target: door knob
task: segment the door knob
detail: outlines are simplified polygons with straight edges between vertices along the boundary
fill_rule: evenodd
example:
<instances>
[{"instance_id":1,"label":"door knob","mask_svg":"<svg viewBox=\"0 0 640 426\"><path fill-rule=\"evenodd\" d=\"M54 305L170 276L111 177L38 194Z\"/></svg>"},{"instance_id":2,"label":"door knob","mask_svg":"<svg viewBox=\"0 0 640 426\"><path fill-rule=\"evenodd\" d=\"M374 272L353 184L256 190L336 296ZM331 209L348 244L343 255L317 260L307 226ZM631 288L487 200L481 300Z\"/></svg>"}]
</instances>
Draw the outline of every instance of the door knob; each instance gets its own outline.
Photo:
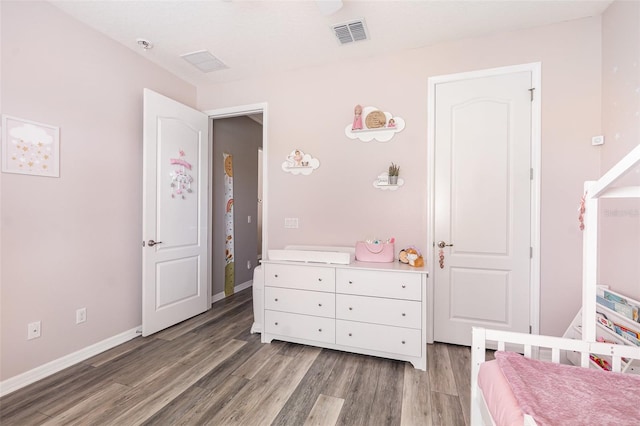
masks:
<instances>
[{"instance_id":1,"label":"door knob","mask_svg":"<svg viewBox=\"0 0 640 426\"><path fill-rule=\"evenodd\" d=\"M162 242L160 241L157 242L152 239L150 240L149 240L147 244L148 244L148 246L152 247L156 245L157 244L162 244Z\"/></svg>"},{"instance_id":2,"label":"door knob","mask_svg":"<svg viewBox=\"0 0 640 426\"><path fill-rule=\"evenodd\" d=\"M450 247L454 245L452 244L447 244L443 241L439 241L437 244L437 245L439 248Z\"/></svg>"}]
</instances>

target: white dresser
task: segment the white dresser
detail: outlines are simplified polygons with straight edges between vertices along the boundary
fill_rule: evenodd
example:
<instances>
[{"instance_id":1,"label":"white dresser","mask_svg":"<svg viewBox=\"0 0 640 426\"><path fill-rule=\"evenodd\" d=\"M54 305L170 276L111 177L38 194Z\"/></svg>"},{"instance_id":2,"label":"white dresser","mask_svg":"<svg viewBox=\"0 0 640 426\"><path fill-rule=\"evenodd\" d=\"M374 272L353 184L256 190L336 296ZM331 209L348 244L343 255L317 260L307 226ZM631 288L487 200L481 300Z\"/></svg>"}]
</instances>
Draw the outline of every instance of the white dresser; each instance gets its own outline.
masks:
<instances>
[{"instance_id":1,"label":"white dresser","mask_svg":"<svg viewBox=\"0 0 640 426\"><path fill-rule=\"evenodd\" d=\"M261 342L268 343L275 339L412 362L415 368L426 370L426 305L426 286L428 274L424 268L414 268L398 263L374 263L354 262L348 265L338 265L279 261L263 261L264 275L264 321Z\"/></svg>"}]
</instances>

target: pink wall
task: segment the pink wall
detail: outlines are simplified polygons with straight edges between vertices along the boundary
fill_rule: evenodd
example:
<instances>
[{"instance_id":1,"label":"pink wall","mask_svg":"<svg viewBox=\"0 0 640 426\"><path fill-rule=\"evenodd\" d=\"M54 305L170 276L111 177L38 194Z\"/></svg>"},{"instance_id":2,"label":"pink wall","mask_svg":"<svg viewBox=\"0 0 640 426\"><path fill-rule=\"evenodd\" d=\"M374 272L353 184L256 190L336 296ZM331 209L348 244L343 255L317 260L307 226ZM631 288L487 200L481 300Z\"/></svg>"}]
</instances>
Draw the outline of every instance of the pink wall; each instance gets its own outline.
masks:
<instances>
[{"instance_id":1,"label":"pink wall","mask_svg":"<svg viewBox=\"0 0 640 426\"><path fill-rule=\"evenodd\" d=\"M590 146L591 136L600 132L601 32L600 18L596 17L540 28L467 40L401 52L394 55L307 69L261 79L216 85L198 90L199 106L202 110L265 101L269 103L268 130L268 232L270 249L294 243L353 245L357 239L395 236L400 246L412 244L425 248L429 240L427 233L427 79L431 76L538 61L542 62L542 250L541 333L561 335L579 308L581 283L581 234L577 227L576 211L584 180L597 178L599 169L599 151ZM388 143L351 141L344 136L343 129L352 119L353 106L357 103L376 106L404 118L407 128ZM279 165L295 147L320 159L320 168L310 176L295 176L282 172ZM372 180L392 161L400 164L406 184L396 192L382 191L372 188ZM299 217L300 229L284 229L284 217Z\"/></svg>"},{"instance_id":2,"label":"pink wall","mask_svg":"<svg viewBox=\"0 0 640 426\"><path fill-rule=\"evenodd\" d=\"M602 80L603 99L602 120L605 143L601 148L601 172L604 173L632 149L640 143L640 2L616 1L606 10L602 17L603 27L602 41L603 45ZM599 282L640 301L640 198L626 200L604 200L601 207L600 236L601 241ZM631 184L640 185L640 166L620 184Z\"/></svg>"},{"instance_id":3,"label":"pink wall","mask_svg":"<svg viewBox=\"0 0 640 426\"><path fill-rule=\"evenodd\" d=\"M196 89L137 54L77 22L46 2L5 2L0 3L2 23L2 113L60 127L61 152L60 179L2 173L1 355L0 376L3 380L138 326L141 322L141 240L142 88L147 87L187 104L195 105ZM42 338L26 341L27 323L42 320ZM87 323L75 325L75 309L87 307Z\"/></svg>"}]
</instances>

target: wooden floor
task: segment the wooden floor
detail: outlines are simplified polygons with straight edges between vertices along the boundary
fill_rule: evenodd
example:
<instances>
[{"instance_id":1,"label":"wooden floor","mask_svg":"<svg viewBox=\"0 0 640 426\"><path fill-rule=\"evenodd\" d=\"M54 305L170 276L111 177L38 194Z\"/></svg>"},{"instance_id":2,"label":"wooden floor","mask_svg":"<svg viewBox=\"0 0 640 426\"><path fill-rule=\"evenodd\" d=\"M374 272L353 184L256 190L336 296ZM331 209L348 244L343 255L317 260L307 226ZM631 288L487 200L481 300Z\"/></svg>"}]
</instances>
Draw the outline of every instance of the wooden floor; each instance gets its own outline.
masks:
<instances>
[{"instance_id":1,"label":"wooden floor","mask_svg":"<svg viewBox=\"0 0 640 426\"><path fill-rule=\"evenodd\" d=\"M147 338L139 337L90 359L10 394L0 399L0 424L5 425L201 425L447 425L469 425L470 348L441 344L428 345L428 372L416 370L408 363L275 341L270 344L260 344L260 335L249 332L253 320L251 293L249 289L214 304L210 311Z\"/></svg>"}]
</instances>

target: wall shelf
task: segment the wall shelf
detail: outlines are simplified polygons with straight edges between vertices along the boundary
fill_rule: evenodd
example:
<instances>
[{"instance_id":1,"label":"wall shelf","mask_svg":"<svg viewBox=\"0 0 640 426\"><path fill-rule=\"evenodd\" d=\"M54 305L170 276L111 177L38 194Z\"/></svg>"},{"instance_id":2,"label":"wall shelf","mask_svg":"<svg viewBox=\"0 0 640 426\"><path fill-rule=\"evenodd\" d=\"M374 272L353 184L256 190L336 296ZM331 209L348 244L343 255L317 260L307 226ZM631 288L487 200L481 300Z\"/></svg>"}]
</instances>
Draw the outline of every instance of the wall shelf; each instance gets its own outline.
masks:
<instances>
[{"instance_id":1,"label":"wall shelf","mask_svg":"<svg viewBox=\"0 0 640 426\"><path fill-rule=\"evenodd\" d=\"M405 121L400 117L392 115L390 112L382 111L373 106L367 106L362 109L362 129L353 129L353 123L348 124L345 128L345 135L351 139L358 139L364 142L375 140L379 142L388 142L399 132L405 128ZM384 115L384 125L381 127L376 127L368 128L366 122L367 122L366 117L371 113L376 114ZM390 122L394 124L389 125Z\"/></svg>"},{"instance_id":2,"label":"wall shelf","mask_svg":"<svg viewBox=\"0 0 640 426\"><path fill-rule=\"evenodd\" d=\"M314 158L310 155L305 153L298 149L294 149L287 157L286 160L282 163L281 167L283 171L295 175L301 174L304 175L309 175L319 167L320 163L318 159Z\"/></svg>"},{"instance_id":3,"label":"wall shelf","mask_svg":"<svg viewBox=\"0 0 640 426\"><path fill-rule=\"evenodd\" d=\"M395 191L400 187L404 185L404 179L398 177L397 184L388 184L388 172L384 172L379 174L377 178L373 182L373 186L381 190L386 190Z\"/></svg>"}]
</instances>

